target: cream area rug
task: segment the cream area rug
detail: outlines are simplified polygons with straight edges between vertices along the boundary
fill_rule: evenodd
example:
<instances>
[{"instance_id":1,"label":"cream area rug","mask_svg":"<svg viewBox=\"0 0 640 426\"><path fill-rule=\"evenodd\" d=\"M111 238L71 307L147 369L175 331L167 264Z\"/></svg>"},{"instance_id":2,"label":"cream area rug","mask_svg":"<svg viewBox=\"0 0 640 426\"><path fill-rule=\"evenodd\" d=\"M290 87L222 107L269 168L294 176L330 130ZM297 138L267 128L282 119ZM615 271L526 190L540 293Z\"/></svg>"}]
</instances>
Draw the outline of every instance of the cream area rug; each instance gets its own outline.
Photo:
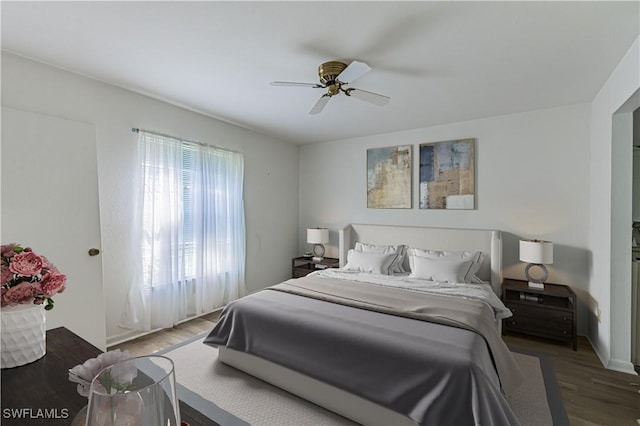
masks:
<instances>
[{"instance_id":1,"label":"cream area rug","mask_svg":"<svg viewBox=\"0 0 640 426\"><path fill-rule=\"evenodd\" d=\"M174 360L179 399L212 420L211 424L228 425L277 426L356 425L352 421L217 361L218 349L201 343L205 335L200 335L158 353ZM523 426L569 425L550 360L530 354L513 352L527 380L508 401L511 407Z\"/></svg>"}]
</instances>

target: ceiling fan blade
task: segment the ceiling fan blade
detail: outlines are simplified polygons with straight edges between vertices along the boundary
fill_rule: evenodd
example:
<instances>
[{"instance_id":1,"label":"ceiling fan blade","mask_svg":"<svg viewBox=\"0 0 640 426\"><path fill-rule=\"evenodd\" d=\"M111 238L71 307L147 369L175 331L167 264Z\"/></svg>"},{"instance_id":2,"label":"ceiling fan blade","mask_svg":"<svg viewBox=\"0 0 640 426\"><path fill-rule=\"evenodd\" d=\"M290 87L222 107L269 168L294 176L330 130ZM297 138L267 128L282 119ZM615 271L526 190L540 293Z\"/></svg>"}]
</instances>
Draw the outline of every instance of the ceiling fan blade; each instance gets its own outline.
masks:
<instances>
[{"instance_id":1,"label":"ceiling fan blade","mask_svg":"<svg viewBox=\"0 0 640 426\"><path fill-rule=\"evenodd\" d=\"M323 86L319 84L315 83L308 83L292 82L288 82L275 81L271 82L272 87L273 86L295 87L305 87L318 88L322 88Z\"/></svg>"},{"instance_id":2,"label":"ceiling fan blade","mask_svg":"<svg viewBox=\"0 0 640 426\"><path fill-rule=\"evenodd\" d=\"M347 95L376 105L383 106L389 103L390 97L359 89L351 88L346 91Z\"/></svg>"},{"instance_id":3,"label":"ceiling fan blade","mask_svg":"<svg viewBox=\"0 0 640 426\"><path fill-rule=\"evenodd\" d=\"M314 105L309 111L308 113L311 114L317 114L321 112L324 108L330 99L330 97L328 94L324 94Z\"/></svg>"},{"instance_id":4,"label":"ceiling fan blade","mask_svg":"<svg viewBox=\"0 0 640 426\"><path fill-rule=\"evenodd\" d=\"M352 61L338 76L337 78L340 82L345 83L350 83L362 76L372 69L365 63L357 61Z\"/></svg>"}]
</instances>

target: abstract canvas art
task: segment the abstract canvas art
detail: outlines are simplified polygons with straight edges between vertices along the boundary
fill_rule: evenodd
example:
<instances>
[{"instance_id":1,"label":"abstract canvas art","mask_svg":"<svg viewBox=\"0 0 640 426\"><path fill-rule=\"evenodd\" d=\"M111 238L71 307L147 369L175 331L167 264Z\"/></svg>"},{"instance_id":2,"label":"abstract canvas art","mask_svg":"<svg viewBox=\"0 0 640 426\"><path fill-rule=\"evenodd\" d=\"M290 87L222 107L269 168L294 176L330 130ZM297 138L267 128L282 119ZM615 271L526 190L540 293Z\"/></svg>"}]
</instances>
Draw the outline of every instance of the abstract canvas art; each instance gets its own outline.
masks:
<instances>
[{"instance_id":1,"label":"abstract canvas art","mask_svg":"<svg viewBox=\"0 0 640 426\"><path fill-rule=\"evenodd\" d=\"M475 139L456 140L419 144L419 163L420 167L419 186L419 208L424 209L475 209Z\"/></svg>"},{"instance_id":2,"label":"abstract canvas art","mask_svg":"<svg viewBox=\"0 0 640 426\"><path fill-rule=\"evenodd\" d=\"M367 208L412 208L412 145L408 145L367 149Z\"/></svg>"}]
</instances>

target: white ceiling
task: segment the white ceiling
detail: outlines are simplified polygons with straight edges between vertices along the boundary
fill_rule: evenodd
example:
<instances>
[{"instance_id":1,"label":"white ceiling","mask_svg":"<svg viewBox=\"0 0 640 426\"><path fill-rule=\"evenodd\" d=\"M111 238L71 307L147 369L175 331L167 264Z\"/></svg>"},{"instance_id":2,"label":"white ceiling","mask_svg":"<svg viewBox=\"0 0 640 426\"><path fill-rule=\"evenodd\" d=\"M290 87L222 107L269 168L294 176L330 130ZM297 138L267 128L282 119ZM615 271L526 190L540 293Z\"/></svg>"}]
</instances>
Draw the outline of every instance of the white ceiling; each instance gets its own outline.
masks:
<instances>
[{"instance_id":1,"label":"white ceiling","mask_svg":"<svg viewBox=\"0 0 640 426\"><path fill-rule=\"evenodd\" d=\"M355 137L591 101L640 32L640 2L206 2L2 2L2 49L164 100L295 143L306 143ZM277 87L268 84L273 80L317 82L317 65L329 60L364 61L374 68L351 86L391 96L391 104L381 108L343 95L333 98L319 116L306 114L322 93L322 89Z\"/></svg>"}]
</instances>

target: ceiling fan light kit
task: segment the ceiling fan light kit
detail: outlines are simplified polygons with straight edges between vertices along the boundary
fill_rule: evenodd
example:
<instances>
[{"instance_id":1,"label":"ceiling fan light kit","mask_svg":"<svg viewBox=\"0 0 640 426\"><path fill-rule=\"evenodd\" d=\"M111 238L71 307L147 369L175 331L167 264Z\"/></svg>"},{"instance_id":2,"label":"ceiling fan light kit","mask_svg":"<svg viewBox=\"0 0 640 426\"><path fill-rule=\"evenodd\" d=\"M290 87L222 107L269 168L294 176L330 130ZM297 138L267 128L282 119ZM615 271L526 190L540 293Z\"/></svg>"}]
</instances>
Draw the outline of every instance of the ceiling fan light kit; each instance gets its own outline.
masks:
<instances>
[{"instance_id":1,"label":"ceiling fan light kit","mask_svg":"<svg viewBox=\"0 0 640 426\"><path fill-rule=\"evenodd\" d=\"M330 61L322 64L318 67L318 74L320 83L303 83L274 81L270 84L277 86L323 88L327 89L327 93L323 94L310 110L308 114L317 114L322 111L332 96L338 95L341 92L347 96L356 98L366 102L381 106L385 105L389 102L390 98L386 96L360 89L343 87L372 70L366 63L355 61L348 64L338 61Z\"/></svg>"}]
</instances>

